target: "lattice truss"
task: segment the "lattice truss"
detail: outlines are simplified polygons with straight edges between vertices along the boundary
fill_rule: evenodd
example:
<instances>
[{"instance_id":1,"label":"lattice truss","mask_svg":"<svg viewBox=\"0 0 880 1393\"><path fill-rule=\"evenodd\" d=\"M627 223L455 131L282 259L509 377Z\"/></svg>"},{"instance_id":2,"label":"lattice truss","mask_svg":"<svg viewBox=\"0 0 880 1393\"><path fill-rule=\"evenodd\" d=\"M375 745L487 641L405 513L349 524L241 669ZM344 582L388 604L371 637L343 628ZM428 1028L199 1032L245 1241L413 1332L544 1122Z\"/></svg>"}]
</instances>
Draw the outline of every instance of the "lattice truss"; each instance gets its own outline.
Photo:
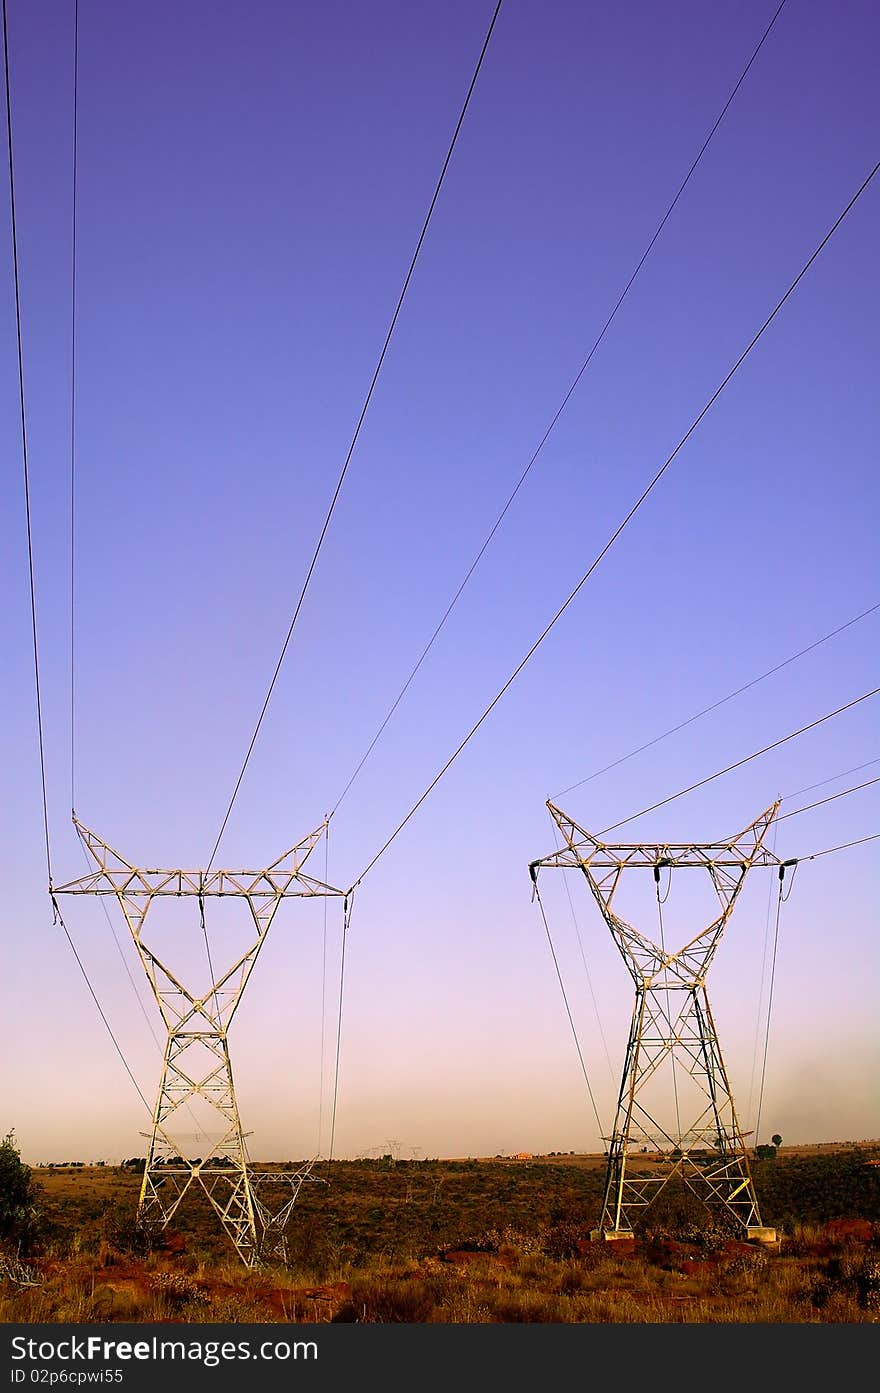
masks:
<instances>
[{"instance_id":1,"label":"lattice truss","mask_svg":"<svg viewBox=\"0 0 880 1393\"><path fill-rule=\"evenodd\" d=\"M576 869L582 872L635 984L635 999L608 1158L599 1231L610 1236L632 1234L635 1221L676 1174L705 1202L709 1209L731 1214L747 1232L763 1231L746 1149L705 986L706 976L749 870L755 866L785 866L762 844L779 806L778 800L737 836L714 844L609 844L590 834L550 801L547 806L565 844L559 851L530 864L533 883L542 868ZM674 952L654 943L615 912L614 900L624 872L649 869L658 885L662 869L703 869L710 877L720 905L719 916ZM658 1072L667 1060L671 1066L661 1083L670 1079L675 1102L675 1123L662 1123L657 1118ZM680 1108L684 1095L697 1112L682 1124Z\"/></svg>"},{"instance_id":2,"label":"lattice truss","mask_svg":"<svg viewBox=\"0 0 880 1393\"><path fill-rule=\"evenodd\" d=\"M311 1162L295 1170L257 1170L251 1165L239 1116L227 1037L230 1026L282 898L340 896L345 893L303 873L303 865L327 830L324 823L263 870L197 870L136 868L74 817L75 828L96 870L56 888L55 894L114 896L119 903L167 1031L161 1080L154 1112L138 1209L139 1218L167 1226L192 1186L200 1186L244 1262L252 1267L272 1258L286 1260L285 1228L303 1182L315 1182ZM166 896L195 898L204 925L204 900L209 897L236 897L247 901L252 929L243 951L199 995L188 989L145 936L145 921L155 899ZM212 1119L214 1126L184 1133L183 1108L194 1118L193 1104Z\"/></svg>"}]
</instances>

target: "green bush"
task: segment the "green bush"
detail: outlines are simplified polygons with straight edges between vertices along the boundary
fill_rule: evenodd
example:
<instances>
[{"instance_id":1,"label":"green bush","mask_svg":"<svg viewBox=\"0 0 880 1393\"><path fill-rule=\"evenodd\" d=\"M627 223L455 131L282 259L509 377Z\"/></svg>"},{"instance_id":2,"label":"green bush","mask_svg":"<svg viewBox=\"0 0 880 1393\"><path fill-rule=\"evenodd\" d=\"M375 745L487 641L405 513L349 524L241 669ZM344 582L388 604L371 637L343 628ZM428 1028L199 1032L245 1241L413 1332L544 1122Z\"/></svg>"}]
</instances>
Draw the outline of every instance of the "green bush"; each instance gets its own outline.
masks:
<instances>
[{"instance_id":1,"label":"green bush","mask_svg":"<svg viewBox=\"0 0 880 1393\"><path fill-rule=\"evenodd\" d=\"M32 1175L31 1169L20 1160L20 1153L15 1141L14 1133L11 1129L0 1142L0 1243L15 1250L19 1255L26 1254L32 1250L42 1226L42 1215L39 1207L40 1189Z\"/></svg>"}]
</instances>

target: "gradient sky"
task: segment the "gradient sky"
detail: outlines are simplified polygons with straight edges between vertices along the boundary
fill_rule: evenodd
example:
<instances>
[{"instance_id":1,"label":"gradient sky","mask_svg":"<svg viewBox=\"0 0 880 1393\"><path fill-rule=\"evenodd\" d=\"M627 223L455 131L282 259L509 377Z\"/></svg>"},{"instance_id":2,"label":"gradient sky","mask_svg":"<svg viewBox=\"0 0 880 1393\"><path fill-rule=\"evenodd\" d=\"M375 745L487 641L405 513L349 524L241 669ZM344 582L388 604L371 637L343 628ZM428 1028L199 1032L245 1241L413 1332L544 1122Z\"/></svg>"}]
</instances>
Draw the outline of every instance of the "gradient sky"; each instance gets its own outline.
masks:
<instances>
[{"instance_id":1,"label":"gradient sky","mask_svg":"<svg viewBox=\"0 0 880 1393\"><path fill-rule=\"evenodd\" d=\"M80 1L75 800L79 817L136 864L206 865L262 700L494 7L490 2L256 4ZM620 540L472 742L358 890L348 942L334 1155L388 1147L429 1157L600 1148L599 1137L527 868L556 845L544 800L730 692L880 600L877 542L880 178L870 187ZM505 0L361 438L217 863L262 866L320 822L336 801L539 440L776 7L768 2L585 5L569 0ZM444 632L332 822L327 877L344 888L355 879L471 727L684 432L880 155L876 4L789 0L701 164ZM8 198L0 225L0 495L3 919L1 1128L14 1128L27 1161L143 1154L146 1119L47 903L33 681ZM70 356L72 5L10 0L9 35L28 427L53 871L59 883L86 869L70 821ZM781 919L760 1133L793 1143L879 1136L877 842L801 865ZM258 1158L328 1152L339 977L341 908L319 904L283 904L230 1035L242 1118ZM877 686L878 612L694 725L559 800L584 827L601 829ZM742 828L772 801L880 756L876 699L628 827L633 840L712 840ZM559 873L541 885L591 1084L609 1128L632 1004L630 979L581 883L571 884L583 958ZM756 1123L772 944L771 876L753 873L707 983L744 1128ZM152 1103L161 1059L99 904L66 899L65 918L132 1070ZM797 857L880 830L874 787L777 826L777 852ZM701 913L675 885L666 912L669 938ZM876 766L783 804L783 811L879 773ZM112 910L124 956L153 1021L139 964ZM200 947L196 916L179 928L181 961Z\"/></svg>"}]
</instances>

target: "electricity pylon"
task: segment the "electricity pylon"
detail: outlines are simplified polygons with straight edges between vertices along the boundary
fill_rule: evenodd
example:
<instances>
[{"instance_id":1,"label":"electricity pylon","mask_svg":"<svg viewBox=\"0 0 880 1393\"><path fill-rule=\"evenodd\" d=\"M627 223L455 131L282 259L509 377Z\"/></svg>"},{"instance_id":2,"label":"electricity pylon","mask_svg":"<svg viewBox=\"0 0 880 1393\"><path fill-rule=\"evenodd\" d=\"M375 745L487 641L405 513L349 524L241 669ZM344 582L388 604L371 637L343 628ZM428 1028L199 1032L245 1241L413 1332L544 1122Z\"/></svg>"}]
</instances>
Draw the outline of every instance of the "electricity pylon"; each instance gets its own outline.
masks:
<instances>
[{"instance_id":1,"label":"electricity pylon","mask_svg":"<svg viewBox=\"0 0 880 1393\"><path fill-rule=\"evenodd\" d=\"M282 898L340 896L345 893L302 873L303 864L326 831L326 822L263 870L218 870L146 869L133 866L74 817L75 828L97 870L54 889L56 894L114 895L123 913L167 1031L162 1076L154 1112L138 1208L138 1218L167 1226L192 1185L200 1185L243 1261L253 1267L272 1257L286 1259L284 1228L303 1182L317 1179L310 1174L311 1162L296 1170L257 1170L250 1165L239 1115L228 1044L227 1032ZM219 973L202 994L191 992L144 938L145 919L156 897L190 897L197 901L204 929L204 900L210 896L246 899L252 921L253 937L230 965ZM213 1119L217 1132L182 1133L180 1129L183 1106L191 1113L194 1102ZM207 1138L212 1143L205 1155L195 1156L196 1143Z\"/></svg>"},{"instance_id":2,"label":"electricity pylon","mask_svg":"<svg viewBox=\"0 0 880 1393\"><path fill-rule=\"evenodd\" d=\"M705 978L747 874L753 866L777 866L781 881L786 866L762 844L779 805L776 801L742 832L725 842L710 844L608 844L587 832L551 802L546 804L566 844L558 851L529 865L536 891L539 869L576 868L582 872L635 984L635 999L613 1129L610 1139L602 1208L597 1237L612 1239L633 1236L633 1222L677 1173L711 1210L733 1216L749 1238L775 1242L775 1231L762 1225L747 1154L706 991ZM624 870L653 870L662 936L664 940L659 884L662 869L700 868L709 873L721 907L720 915L675 952L654 943L617 914L611 907ZM650 1091L658 1092L658 1067L670 1060L676 1123L662 1125L645 1103ZM695 1106L693 1119L682 1127L681 1107Z\"/></svg>"}]
</instances>

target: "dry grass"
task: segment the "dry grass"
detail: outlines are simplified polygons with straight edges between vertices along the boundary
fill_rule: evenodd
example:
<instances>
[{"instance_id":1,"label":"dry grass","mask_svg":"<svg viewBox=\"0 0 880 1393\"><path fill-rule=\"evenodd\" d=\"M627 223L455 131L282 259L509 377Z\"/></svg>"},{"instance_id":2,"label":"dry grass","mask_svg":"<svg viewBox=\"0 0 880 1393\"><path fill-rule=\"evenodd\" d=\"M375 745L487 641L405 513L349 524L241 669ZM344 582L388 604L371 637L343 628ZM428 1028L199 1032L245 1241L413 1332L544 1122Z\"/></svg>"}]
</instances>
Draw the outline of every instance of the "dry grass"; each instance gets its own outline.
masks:
<instances>
[{"instance_id":1,"label":"dry grass","mask_svg":"<svg viewBox=\"0 0 880 1393\"><path fill-rule=\"evenodd\" d=\"M41 1171L48 1228L42 1247L22 1269L0 1261L0 1322L490 1323L876 1323L880 1318L880 1177L857 1150L779 1163L764 1175L765 1189L785 1216L802 1204L804 1216L783 1224L781 1241L770 1250L734 1241L721 1229L699 1222L685 1201L671 1192L632 1250L588 1241L598 1215L602 1164L424 1163L379 1169L369 1163L336 1163L330 1187L314 1187L293 1214L290 1266L249 1272L238 1263L209 1212L195 1204L180 1213L181 1227L168 1235L147 1235L133 1224L138 1178L108 1168L51 1174Z\"/></svg>"}]
</instances>

